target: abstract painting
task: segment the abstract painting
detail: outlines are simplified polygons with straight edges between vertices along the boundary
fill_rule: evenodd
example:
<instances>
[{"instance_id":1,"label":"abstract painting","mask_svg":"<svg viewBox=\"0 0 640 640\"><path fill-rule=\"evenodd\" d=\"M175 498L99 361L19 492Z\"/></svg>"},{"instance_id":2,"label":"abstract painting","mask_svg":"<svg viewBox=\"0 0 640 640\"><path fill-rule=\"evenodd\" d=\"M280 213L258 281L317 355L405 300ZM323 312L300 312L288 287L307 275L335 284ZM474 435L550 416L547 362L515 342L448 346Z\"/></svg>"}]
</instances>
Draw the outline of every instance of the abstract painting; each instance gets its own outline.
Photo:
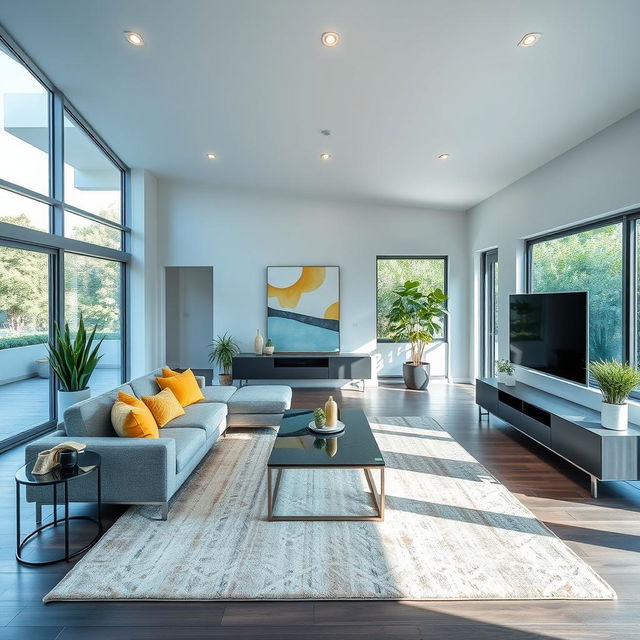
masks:
<instances>
[{"instance_id":1,"label":"abstract painting","mask_svg":"<svg viewBox=\"0 0 640 640\"><path fill-rule=\"evenodd\" d=\"M340 348L339 319L340 315L339 304L339 267L331 266L269 266L267 270L267 320L268 336L273 342L277 352L338 352Z\"/></svg>"}]
</instances>

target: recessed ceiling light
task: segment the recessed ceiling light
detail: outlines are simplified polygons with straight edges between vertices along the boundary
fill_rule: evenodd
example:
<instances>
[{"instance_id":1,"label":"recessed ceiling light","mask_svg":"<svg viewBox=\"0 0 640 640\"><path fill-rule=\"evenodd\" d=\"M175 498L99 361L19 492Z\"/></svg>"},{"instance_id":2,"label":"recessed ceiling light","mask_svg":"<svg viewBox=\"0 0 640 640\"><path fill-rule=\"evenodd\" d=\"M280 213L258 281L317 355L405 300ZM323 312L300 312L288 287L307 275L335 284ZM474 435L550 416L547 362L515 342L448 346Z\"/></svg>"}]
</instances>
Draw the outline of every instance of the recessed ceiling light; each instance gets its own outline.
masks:
<instances>
[{"instance_id":1,"label":"recessed ceiling light","mask_svg":"<svg viewBox=\"0 0 640 640\"><path fill-rule=\"evenodd\" d=\"M125 31L124 33L125 37L129 43L135 46L141 46L144 44L144 40L141 34L131 31Z\"/></svg>"},{"instance_id":2,"label":"recessed ceiling light","mask_svg":"<svg viewBox=\"0 0 640 640\"><path fill-rule=\"evenodd\" d=\"M217 157L215 153L207 153L207 158L211 160L216 159L216 157Z\"/></svg>"},{"instance_id":3,"label":"recessed ceiling light","mask_svg":"<svg viewBox=\"0 0 640 640\"><path fill-rule=\"evenodd\" d=\"M535 45L539 41L541 37L541 33L529 33L524 35L517 45L520 47L530 47Z\"/></svg>"},{"instance_id":4,"label":"recessed ceiling light","mask_svg":"<svg viewBox=\"0 0 640 640\"><path fill-rule=\"evenodd\" d=\"M323 153L320 155L320 159L324 161L330 160L332 158L331 154L327 153Z\"/></svg>"},{"instance_id":5,"label":"recessed ceiling light","mask_svg":"<svg viewBox=\"0 0 640 640\"><path fill-rule=\"evenodd\" d=\"M338 34L334 32L324 32L321 38L323 45L328 47L332 47L338 44L339 38Z\"/></svg>"},{"instance_id":6,"label":"recessed ceiling light","mask_svg":"<svg viewBox=\"0 0 640 640\"><path fill-rule=\"evenodd\" d=\"M450 154L448 153L444 153L437 156L437 158L441 160L445 160L450 158Z\"/></svg>"}]
</instances>

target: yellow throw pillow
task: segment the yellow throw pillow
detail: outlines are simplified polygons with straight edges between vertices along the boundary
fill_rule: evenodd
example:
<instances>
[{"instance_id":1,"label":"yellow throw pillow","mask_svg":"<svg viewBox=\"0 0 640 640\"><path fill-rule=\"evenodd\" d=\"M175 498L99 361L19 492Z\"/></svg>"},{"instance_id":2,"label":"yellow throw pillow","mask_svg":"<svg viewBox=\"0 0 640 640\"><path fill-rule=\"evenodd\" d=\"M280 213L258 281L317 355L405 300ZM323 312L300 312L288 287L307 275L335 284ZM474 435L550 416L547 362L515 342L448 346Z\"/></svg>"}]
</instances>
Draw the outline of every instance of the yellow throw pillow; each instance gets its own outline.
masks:
<instances>
[{"instance_id":1,"label":"yellow throw pillow","mask_svg":"<svg viewBox=\"0 0 640 640\"><path fill-rule=\"evenodd\" d=\"M174 371L167 367L163 367L162 370L162 377L173 377L181 374L179 373L181 372Z\"/></svg>"},{"instance_id":2,"label":"yellow throw pillow","mask_svg":"<svg viewBox=\"0 0 640 640\"><path fill-rule=\"evenodd\" d=\"M157 377L156 380L161 389L170 388L182 407L185 407L205 399L203 394L193 373L189 368L185 372L165 377Z\"/></svg>"},{"instance_id":3,"label":"yellow throw pillow","mask_svg":"<svg viewBox=\"0 0 640 640\"><path fill-rule=\"evenodd\" d=\"M120 437L143 438L159 438L158 427L154 418L147 406L136 398L120 392L118 398L112 407L111 414L111 420L113 428ZM131 400L137 401L132 404Z\"/></svg>"},{"instance_id":4,"label":"yellow throw pillow","mask_svg":"<svg viewBox=\"0 0 640 640\"><path fill-rule=\"evenodd\" d=\"M142 396L143 403L148 407L156 422L158 427L163 427L169 422L175 418L185 414L184 410L171 390L167 388L153 396Z\"/></svg>"}]
</instances>

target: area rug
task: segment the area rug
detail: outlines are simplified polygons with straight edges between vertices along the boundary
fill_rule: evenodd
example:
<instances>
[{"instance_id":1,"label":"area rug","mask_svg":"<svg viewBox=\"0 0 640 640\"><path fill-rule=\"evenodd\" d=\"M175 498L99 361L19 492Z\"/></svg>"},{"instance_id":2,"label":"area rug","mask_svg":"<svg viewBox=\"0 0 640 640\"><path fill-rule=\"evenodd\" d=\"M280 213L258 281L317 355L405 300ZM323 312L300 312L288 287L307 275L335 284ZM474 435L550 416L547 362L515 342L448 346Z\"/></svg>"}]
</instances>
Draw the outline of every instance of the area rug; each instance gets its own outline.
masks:
<instances>
[{"instance_id":1,"label":"area rug","mask_svg":"<svg viewBox=\"0 0 640 640\"><path fill-rule=\"evenodd\" d=\"M430 417L371 418L370 422L386 462L386 517L384 522L267 522L266 479L265 467L276 433L270 429L233 433L219 442L175 499L166 522L157 520L157 511L149 507L132 507L45 598L45 602L91 600L270 600L343 599L440 600L493 599L615 599L615 592L443 429ZM361 513L371 502L363 471L347 470L290 470L284 474L278 497L279 509L298 514L306 508L317 513Z\"/></svg>"}]
</instances>

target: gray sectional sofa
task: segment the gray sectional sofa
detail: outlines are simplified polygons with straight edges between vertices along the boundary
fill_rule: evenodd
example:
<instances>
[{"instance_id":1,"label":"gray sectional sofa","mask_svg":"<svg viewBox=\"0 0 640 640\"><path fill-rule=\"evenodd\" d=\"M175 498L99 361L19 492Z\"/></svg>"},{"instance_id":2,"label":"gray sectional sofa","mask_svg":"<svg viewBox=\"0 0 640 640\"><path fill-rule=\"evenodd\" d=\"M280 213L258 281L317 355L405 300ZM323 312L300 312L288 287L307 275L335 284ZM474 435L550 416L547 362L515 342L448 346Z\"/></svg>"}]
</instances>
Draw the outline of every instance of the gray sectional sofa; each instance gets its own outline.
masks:
<instances>
[{"instance_id":1,"label":"gray sectional sofa","mask_svg":"<svg viewBox=\"0 0 640 640\"><path fill-rule=\"evenodd\" d=\"M292 391L289 387L279 385L234 387L204 386L204 378L197 377L206 400L184 408L186 414L173 420L160 430L160 438L154 439L121 438L117 436L111 424L111 408L120 391L136 396L153 395L160 391L155 378L163 374L159 369L117 388L74 405L65 411L63 428L28 445L25 453L26 461L34 459L39 452L68 440L81 441L102 456L102 502L125 504L155 504L161 507L163 520L168 516L168 502L228 427L239 426L245 427L278 425L283 412L290 407ZM92 499L94 490L90 483L74 482L69 485L69 500L79 502ZM51 492L44 488L29 490L27 500L36 503L37 519L41 520L41 504L52 504Z\"/></svg>"}]
</instances>

